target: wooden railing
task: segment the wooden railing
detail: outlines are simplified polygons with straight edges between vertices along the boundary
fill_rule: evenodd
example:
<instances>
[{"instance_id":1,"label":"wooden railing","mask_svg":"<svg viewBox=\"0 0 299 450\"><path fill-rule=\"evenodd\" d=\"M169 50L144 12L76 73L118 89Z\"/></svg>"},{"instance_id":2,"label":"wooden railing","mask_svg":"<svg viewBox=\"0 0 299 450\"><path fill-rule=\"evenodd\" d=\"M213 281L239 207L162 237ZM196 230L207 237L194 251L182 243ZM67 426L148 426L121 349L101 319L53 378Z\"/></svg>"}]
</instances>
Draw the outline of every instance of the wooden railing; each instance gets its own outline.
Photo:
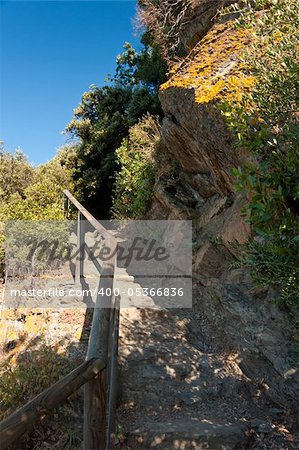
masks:
<instances>
[{"instance_id":1,"label":"wooden railing","mask_svg":"<svg viewBox=\"0 0 299 450\"><path fill-rule=\"evenodd\" d=\"M62 404L68 397L84 385L84 417L83 450L109 450L114 449L117 357L118 351L119 308L119 299L113 296L113 285L116 262L116 249L117 243L114 237L75 199L69 191L64 191L68 209L71 203L77 210L77 255L75 269L75 281L84 284L84 255L85 251L91 252L87 245L85 237L85 226L86 220L104 239L105 245L111 249L111 255L107 261L94 261L97 268L101 268L98 289L103 295L97 296L93 316L86 361L62 379L27 403L27 404L5 419L0 424L0 449L4 450L14 443L25 433L33 429L37 423L55 408Z\"/></svg>"}]
</instances>

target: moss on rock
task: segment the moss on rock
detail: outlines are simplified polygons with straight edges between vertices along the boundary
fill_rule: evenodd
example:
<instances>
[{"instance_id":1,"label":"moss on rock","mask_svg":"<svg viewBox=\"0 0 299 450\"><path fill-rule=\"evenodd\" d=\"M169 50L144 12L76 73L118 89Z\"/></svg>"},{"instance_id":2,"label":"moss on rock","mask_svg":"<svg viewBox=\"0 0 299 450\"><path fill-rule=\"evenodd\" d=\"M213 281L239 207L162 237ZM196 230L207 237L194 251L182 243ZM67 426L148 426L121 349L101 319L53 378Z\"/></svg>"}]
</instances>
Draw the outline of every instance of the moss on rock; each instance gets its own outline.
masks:
<instances>
[{"instance_id":1,"label":"moss on rock","mask_svg":"<svg viewBox=\"0 0 299 450\"><path fill-rule=\"evenodd\" d=\"M254 34L252 29L244 28L236 28L232 20L226 23L215 26L206 36L191 52L181 66L177 67L172 77L165 83L161 86L161 90L166 90L173 87L188 89L194 89L195 93L195 101L198 103L208 103L215 100L235 101L240 102L244 92L247 92L254 84L254 77L250 75L249 71L242 61L242 56L250 43L252 42Z\"/></svg>"}]
</instances>

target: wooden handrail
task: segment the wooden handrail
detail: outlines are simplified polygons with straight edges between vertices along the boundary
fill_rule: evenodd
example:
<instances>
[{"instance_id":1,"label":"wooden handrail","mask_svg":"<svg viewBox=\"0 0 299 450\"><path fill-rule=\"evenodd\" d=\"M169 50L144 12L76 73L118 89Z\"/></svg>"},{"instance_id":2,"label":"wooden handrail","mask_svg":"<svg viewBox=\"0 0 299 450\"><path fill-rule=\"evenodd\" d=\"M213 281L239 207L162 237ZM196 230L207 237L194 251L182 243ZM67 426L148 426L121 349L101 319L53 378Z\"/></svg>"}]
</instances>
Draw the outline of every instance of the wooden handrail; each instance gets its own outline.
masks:
<instances>
[{"instance_id":1,"label":"wooden handrail","mask_svg":"<svg viewBox=\"0 0 299 450\"><path fill-rule=\"evenodd\" d=\"M98 375L105 369L106 361L96 358L88 360L49 388L37 396L0 423L0 442L1 450L5 450L10 445L18 439L26 432L32 431L30 430L51 411L63 403L66 399L83 385Z\"/></svg>"},{"instance_id":2,"label":"wooden handrail","mask_svg":"<svg viewBox=\"0 0 299 450\"><path fill-rule=\"evenodd\" d=\"M90 381L84 388L84 425L83 446L84 450L106 450L107 409L107 393L110 387L107 371L103 371L97 378ZM98 292L104 292L104 296L97 296L88 347L87 358L99 357L108 362L109 333L112 308L112 295L107 295L107 292L112 292L113 288L113 280L115 264L115 253L110 260L104 263L99 285Z\"/></svg>"},{"instance_id":3,"label":"wooden handrail","mask_svg":"<svg viewBox=\"0 0 299 450\"><path fill-rule=\"evenodd\" d=\"M111 250L110 258L101 264L97 262L96 267L101 269L98 290L90 335L86 362L81 365L55 384L37 396L0 423L0 442L1 450L5 450L25 433L29 431L49 412L64 402L69 396L85 384L84 399L84 427L83 446L84 450L110 450L114 448L111 439L114 433L115 390L118 341L119 313L119 297L113 305L112 296L116 259L117 241L75 198L69 191L65 190L63 195L78 209L77 234L77 244L78 250L76 260L75 281L84 284L84 255L87 245L85 241L84 218L105 238L106 244ZM100 295L101 290L105 295Z\"/></svg>"},{"instance_id":4,"label":"wooden handrail","mask_svg":"<svg viewBox=\"0 0 299 450\"><path fill-rule=\"evenodd\" d=\"M103 234L103 235L111 245L116 245L116 240L114 236L107 230L103 227L97 219L95 219L93 215L87 211L85 207L67 190L62 191L64 194L83 216L96 230Z\"/></svg>"},{"instance_id":5,"label":"wooden handrail","mask_svg":"<svg viewBox=\"0 0 299 450\"><path fill-rule=\"evenodd\" d=\"M114 308L112 311L113 315L113 319L111 322L111 339L112 343L110 351L111 352L108 369L109 373L110 384L108 405L107 420L106 449L106 450L110 450L113 444L112 439L115 443L115 422L116 398L117 386L116 388L117 380L117 360L118 354L119 332L120 308L120 296L115 298L115 303Z\"/></svg>"},{"instance_id":6,"label":"wooden handrail","mask_svg":"<svg viewBox=\"0 0 299 450\"><path fill-rule=\"evenodd\" d=\"M107 362L108 371L104 370L95 378L84 386L84 415L83 446L84 450L110 450L112 446L111 437L114 432L115 380L117 344L115 342L115 335L118 340L118 332L114 329L119 327L118 316L115 311L115 305L112 304L114 275L116 263L117 242L113 235L106 230L75 198L67 189L64 193L67 198L78 210L77 233L77 255L75 279L78 283L84 279L83 257L82 252L87 251L85 240L83 219L85 218L92 226L96 230L104 237L106 245L110 248L110 256L108 260L102 262L100 282L98 288L98 293L103 292L97 295L89 341L87 359L98 358ZM110 353L110 363L108 364L108 350L110 346Z\"/></svg>"}]
</instances>

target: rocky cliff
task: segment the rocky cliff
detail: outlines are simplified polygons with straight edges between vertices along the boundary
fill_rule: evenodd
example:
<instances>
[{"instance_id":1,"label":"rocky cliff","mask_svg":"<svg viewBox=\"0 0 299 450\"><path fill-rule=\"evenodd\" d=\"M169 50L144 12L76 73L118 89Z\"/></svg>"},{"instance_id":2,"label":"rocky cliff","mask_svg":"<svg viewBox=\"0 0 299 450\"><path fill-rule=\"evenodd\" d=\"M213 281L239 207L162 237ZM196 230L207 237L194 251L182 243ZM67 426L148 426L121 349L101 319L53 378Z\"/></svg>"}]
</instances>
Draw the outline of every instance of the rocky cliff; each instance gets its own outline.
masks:
<instances>
[{"instance_id":1,"label":"rocky cliff","mask_svg":"<svg viewBox=\"0 0 299 450\"><path fill-rule=\"evenodd\" d=\"M240 211L247 199L235 190L231 169L242 165L249 158L245 151L234 146L234 137L228 128L221 112L221 104L227 100L239 100L243 92L249 89L255 81L242 61L242 55L253 37L250 29L240 29L233 26L233 16L213 25L211 20L215 13L216 2L193 0L191 19L181 28L182 40L190 51L188 57L173 69L170 79L161 87L160 98L165 115L162 127L162 142L160 148L160 165L154 189L154 199L149 218L191 219L193 223L195 251L193 265L195 284L193 301L195 317L200 314L204 321L209 338L215 340L221 347L237 351L240 369L276 403L286 408L296 408L295 400L299 384L298 374L293 362L292 343L295 333L287 314L275 304L275 292L260 289L255 286L246 270L232 268L239 255L239 244L244 244L251 235L251 231ZM197 327L195 318L190 324L191 335L196 336Z\"/></svg>"}]
</instances>

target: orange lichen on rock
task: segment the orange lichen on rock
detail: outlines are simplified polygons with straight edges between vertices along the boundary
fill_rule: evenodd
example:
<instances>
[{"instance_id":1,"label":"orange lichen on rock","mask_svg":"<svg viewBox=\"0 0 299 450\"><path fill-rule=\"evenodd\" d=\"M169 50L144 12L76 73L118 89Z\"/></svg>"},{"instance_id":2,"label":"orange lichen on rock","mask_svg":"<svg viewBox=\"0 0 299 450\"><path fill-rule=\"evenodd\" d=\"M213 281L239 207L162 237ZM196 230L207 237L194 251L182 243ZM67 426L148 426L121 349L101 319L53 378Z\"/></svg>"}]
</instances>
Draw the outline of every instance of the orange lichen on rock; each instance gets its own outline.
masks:
<instances>
[{"instance_id":1,"label":"orange lichen on rock","mask_svg":"<svg viewBox=\"0 0 299 450\"><path fill-rule=\"evenodd\" d=\"M198 103L207 103L215 100L240 101L244 93L248 91L254 84L254 77L250 75L248 68L245 67L241 60L245 50L252 41L253 37L253 31L247 28L235 28L233 21L228 22L217 26L207 34L207 35L191 52L184 62L178 69L176 73L165 83L161 87L161 91L173 87L189 89L194 89L195 93L195 101Z\"/></svg>"}]
</instances>

